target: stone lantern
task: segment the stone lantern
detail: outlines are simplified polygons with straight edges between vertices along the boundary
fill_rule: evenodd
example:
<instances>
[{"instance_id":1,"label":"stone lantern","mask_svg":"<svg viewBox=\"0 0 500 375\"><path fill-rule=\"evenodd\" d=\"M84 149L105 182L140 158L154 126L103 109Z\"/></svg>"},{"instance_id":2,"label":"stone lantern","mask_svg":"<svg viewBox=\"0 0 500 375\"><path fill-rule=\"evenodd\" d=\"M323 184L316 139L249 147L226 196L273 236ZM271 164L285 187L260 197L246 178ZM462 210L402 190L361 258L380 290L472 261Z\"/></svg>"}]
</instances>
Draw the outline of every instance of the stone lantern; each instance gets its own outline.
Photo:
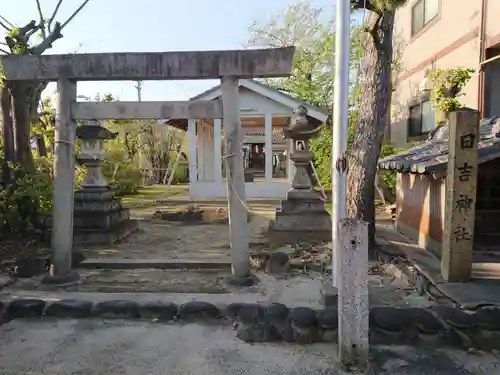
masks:
<instances>
[{"instance_id":1,"label":"stone lantern","mask_svg":"<svg viewBox=\"0 0 500 375\"><path fill-rule=\"evenodd\" d=\"M107 190L108 186L108 182L102 174L101 167L104 162L106 155L104 141L116 138L117 134L111 132L100 125L99 121L92 120L85 123L81 126L77 128L77 136L80 140L80 151L77 158L78 162L87 168L87 173L81 187L83 189L101 188Z\"/></svg>"},{"instance_id":2,"label":"stone lantern","mask_svg":"<svg viewBox=\"0 0 500 375\"><path fill-rule=\"evenodd\" d=\"M108 244L124 238L138 229L137 220L131 220L129 210L123 207L120 200L110 188L107 180L103 175L101 169L106 157L105 150L105 141L116 138L116 134L101 126L98 120L87 121L77 128L76 134L80 142L80 151L77 157L77 161L88 169L83 182L75 194L74 219L74 244L86 245L101 244Z\"/></svg>"},{"instance_id":3,"label":"stone lantern","mask_svg":"<svg viewBox=\"0 0 500 375\"><path fill-rule=\"evenodd\" d=\"M285 137L293 140L293 148L289 154L296 171L292 181L292 189L288 191L286 200L282 201L281 207L276 210L276 219L270 222L268 237L271 244L281 245L286 244L294 245L304 241L331 241L331 218L325 207L325 202L318 192L314 190L309 170L314 156L309 149L309 140L319 135L321 125L315 126L310 124L307 115L307 110L306 106L300 106L295 112L290 126L284 130Z\"/></svg>"}]
</instances>

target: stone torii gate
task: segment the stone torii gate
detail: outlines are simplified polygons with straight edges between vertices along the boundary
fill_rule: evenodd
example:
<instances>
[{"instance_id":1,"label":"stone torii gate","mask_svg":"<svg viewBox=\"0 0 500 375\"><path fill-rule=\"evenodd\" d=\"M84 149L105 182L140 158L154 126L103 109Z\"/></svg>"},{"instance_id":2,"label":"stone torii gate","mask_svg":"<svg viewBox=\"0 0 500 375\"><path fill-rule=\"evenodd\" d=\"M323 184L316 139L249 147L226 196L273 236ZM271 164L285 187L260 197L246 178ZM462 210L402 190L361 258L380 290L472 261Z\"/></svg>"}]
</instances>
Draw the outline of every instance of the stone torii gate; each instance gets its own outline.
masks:
<instances>
[{"instance_id":1,"label":"stone torii gate","mask_svg":"<svg viewBox=\"0 0 500 375\"><path fill-rule=\"evenodd\" d=\"M227 178L231 249L233 276L238 279L249 277L248 252L250 247L245 205L245 189L241 143L242 139L238 102L238 79L290 76L295 47L247 50L146 53L123 53L44 55L40 56L16 55L3 56L1 61L6 81L56 81L58 96L56 110L53 205L52 222L52 250L51 271L44 281L54 284L70 283L78 280L78 275L71 267L73 232L75 143L76 137L76 119L134 119L169 118L173 119L206 118L223 118L228 169ZM76 81L98 81L179 80L183 79L221 79L222 101L202 102L131 102L109 103L76 103Z\"/></svg>"}]
</instances>

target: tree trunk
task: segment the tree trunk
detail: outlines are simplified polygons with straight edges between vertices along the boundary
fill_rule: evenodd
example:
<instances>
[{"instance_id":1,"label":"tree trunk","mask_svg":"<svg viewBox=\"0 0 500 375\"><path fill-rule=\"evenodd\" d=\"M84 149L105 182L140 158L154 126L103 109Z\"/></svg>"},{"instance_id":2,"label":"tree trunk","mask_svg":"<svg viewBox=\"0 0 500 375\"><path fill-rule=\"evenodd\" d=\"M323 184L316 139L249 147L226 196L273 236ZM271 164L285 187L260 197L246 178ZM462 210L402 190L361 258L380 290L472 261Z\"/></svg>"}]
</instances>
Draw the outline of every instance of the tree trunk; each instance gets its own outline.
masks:
<instances>
[{"instance_id":1,"label":"tree trunk","mask_svg":"<svg viewBox=\"0 0 500 375\"><path fill-rule=\"evenodd\" d=\"M44 137L41 135L36 135L35 138L38 155L41 157L46 157L47 155L47 149Z\"/></svg>"},{"instance_id":2,"label":"tree trunk","mask_svg":"<svg viewBox=\"0 0 500 375\"><path fill-rule=\"evenodd\" d=\"M3 87L1 90L1 105L3 125L3 135L4 157L5 162L15 162L14 134L13 136L13 124L11 112L11 97L9 91L7 87Z\"/></svg>"},{"instance_id":3,"label":"tree trunk","mask_svg":"<svg viewBox=\"0 0 500 375\"><path fill-rule=\"evenodd\" d=\"M3 164L1 167L1 173L0 180L3 185L9 185L10 173L9 163L15 162L14 136L13 133L13 123L11 113L11 97L7 87L3 87L0 92L1 96L0 106L2 111L3 131L3 141L4 153Z\"/></svg>"},{"instance_id":4,"label":"tree trunk","mask_svg":"<svg viewBox=\"0 0 500 375\"><path fill-rule=\"evenodd\" d=\"M375 20L379 17L374 13L370 18L368 28L373 31L366 40L364 59L361 71L363 76L358 99L359 101L356 134L349 155L348 191L347 208L349 216L368 222L369 226L369 238L370 248L373 248L375 237L375 182L377 170L377 164L386 127L391 93L391 70L393 50L392 37L394 21L394 11L385 11L378 22Z\"/></svg>"},{"instance_id":5,"label":"tree trunk","mask_svg":"<svg viewBox=\"0 0 500 375\"><path fill-rule=\"evenodd\" d=\"M40 84L37 88L33 90L34 92L34 96L29 102L30 121L30 125L42 122L38 112L39 108L39 103L41 103L41 93L45 88L47 84ZM42 135L36 135L35 138L38 155L41 157L47 157L47 148L44 136Z\"/></svg>"},{"instance_id":6,"label":"tree trunk","mask_svg":"<svg viewBox=\"0 0 500 375\"><path fill-rule=\"evenodd\" d=\"M30 137L31 126L30 115L30 87L23 83L16 83L12 90L14 114L15 130L16 161L22 166L29 169L33 169L33 158L31 150Z\"/></svg>"}]
</instances>

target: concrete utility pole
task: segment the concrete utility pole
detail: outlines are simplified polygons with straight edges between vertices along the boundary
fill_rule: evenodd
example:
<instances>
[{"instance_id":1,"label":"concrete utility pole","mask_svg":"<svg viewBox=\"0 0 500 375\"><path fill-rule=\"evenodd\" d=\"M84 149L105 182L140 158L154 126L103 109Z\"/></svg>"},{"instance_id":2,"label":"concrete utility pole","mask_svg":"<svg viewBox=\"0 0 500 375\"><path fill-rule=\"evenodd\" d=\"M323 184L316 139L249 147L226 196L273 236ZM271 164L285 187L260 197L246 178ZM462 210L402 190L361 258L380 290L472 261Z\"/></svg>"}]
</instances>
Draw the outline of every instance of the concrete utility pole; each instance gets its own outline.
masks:
<instances>
[{"instance_id":1,"label":"concrete utility pole","mask_svg":"<svg viewBox=\"0 0 500 375\"><path fill-rule=\"evenodd\" d=\"M142 100L142 86L143 82L141 81L137 81L137 85L135 87L137 91L138 102L141 102Z\"/></svg>"},{"instance_id":2,"label":"concrete utility pole","mask_svg":"<svg viewBox=\"0 0 500 375\"><path fill-rule=\"evenodd\" d=\"M332 221L332 245L333 249L332 260L332 281L333 287L338 287L339 271L339 260L340 242L338 236L338 223L347 216L346 201L347 163L346 157L348 126L349 69L350 49L350 0L338 0L336 10L336 37L335 60L335 82L333 104L333 129L332 152Z\"/></svg>"}]
</instances>

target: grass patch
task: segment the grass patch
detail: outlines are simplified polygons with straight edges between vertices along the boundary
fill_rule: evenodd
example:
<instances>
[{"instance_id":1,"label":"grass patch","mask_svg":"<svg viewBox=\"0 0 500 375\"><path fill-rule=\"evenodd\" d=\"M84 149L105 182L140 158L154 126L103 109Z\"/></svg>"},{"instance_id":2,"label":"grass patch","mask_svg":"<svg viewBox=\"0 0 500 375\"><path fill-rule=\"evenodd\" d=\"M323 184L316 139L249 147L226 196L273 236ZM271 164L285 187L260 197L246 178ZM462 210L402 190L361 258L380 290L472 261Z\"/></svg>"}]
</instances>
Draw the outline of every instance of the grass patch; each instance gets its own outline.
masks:
<instances>
[{"instance_id":1,"label":"grass patch","mask_svg":"<svg viewBox=\"0 0 500 375\"><path fill-rule=\"evenodd\" d=\"M155 186L149 186L140 188L136 194L126 195L122 197L122 202L126 207L131 208L137 208L150 207L155 205L158 200L166 199L168 197L174 196L183 192L187 191L187 185L171 185L168 190L168 195L165 194L166 186L162 185L157 185Z\"/></svg>"}]
</instances>

